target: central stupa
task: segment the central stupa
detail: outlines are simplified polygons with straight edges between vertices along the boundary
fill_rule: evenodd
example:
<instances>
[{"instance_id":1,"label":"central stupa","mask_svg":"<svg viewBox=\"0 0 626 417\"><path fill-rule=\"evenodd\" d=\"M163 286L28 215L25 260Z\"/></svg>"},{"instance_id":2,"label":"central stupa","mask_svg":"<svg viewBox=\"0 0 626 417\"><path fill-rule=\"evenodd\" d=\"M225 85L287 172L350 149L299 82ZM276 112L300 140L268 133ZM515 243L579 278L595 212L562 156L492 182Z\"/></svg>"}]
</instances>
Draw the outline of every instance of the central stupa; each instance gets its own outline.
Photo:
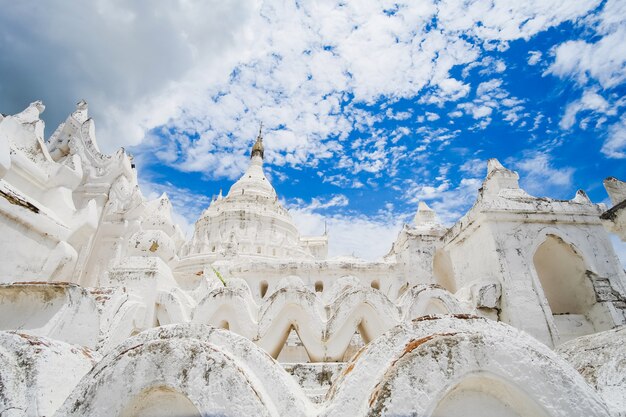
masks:
<instances>
[{"instance_id":1,"label":"central stupa","mask_svg":"<svg viewBox=\"0 0 626 417\"><path fill-rule=\"evenodd\" d=\"M201 257L203 262L211 262L222 259L243 258L256 258L324 259L327 253L327 240L325 236L313 239L301 237L288 212L280 203L276 192L263 171L264 148L261 128L251 151L249 167L239 180L233 184L226 197L218 196L202 214L196 223L193 237L182 249L181 257Z\"/></svg>"}]
</instances>

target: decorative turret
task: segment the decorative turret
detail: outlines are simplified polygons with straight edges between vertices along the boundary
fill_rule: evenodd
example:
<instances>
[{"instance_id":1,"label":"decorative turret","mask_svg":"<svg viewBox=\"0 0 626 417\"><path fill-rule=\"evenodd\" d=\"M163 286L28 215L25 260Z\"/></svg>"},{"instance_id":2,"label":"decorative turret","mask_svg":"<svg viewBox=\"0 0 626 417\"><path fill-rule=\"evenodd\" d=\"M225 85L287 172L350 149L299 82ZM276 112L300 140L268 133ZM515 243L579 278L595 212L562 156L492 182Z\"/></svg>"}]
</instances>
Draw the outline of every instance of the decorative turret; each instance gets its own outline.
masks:
<instances>
[{"instance_id":1,"label":"decorative turret","mask_svg":"<svg viewBox=\"0 0 626 417\"><path fill-rule=\"evenodd\" d=\"M419 226L424 225L430 225L437 224L435 212L424 202L420 201L418 205L418 209L414 217L414 221L415 225Z\"/></svg>"},{"instance_id":2,"label":"decorative turret","mask_svg":"<svg viewBox=\"0 0 626 417\"><path fill-rule=\"evenodd\" d=\"M481 189L481 195L486 196L497 196L501 190L519 190L519 177L518 173L505 168L497 159L493 158L488 160L488 172Z\"/></svg>"},{"instance_id":3,"label":"decorative turret","mask_svg":"<svg viewBox=\"0 0 626 417\"><path fill-rule=\"evenodd\" d=\"M251 160L255 156L259 156L262 160L264 156L264 150L262 132L262 123L260 126L258 135L255 143L252 148L251 153Z\"/></svg>"}]
</instances>

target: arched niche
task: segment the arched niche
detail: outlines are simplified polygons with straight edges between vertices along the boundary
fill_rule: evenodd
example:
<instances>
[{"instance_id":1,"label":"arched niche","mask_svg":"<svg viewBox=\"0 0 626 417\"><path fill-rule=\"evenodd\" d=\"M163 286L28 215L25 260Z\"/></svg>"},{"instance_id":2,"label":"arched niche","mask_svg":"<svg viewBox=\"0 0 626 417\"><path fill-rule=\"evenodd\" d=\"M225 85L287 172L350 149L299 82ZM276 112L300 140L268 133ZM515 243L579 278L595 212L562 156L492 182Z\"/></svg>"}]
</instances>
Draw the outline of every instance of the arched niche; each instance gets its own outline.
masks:
<instances>
[{"instance_id":1,"label":"arched niche","mask_svg":"<svg viewBox=\"0 0 626 417\"><path fill-rule=\"evenodd\" d=\"M467 376L449 390L437 404L430 417L549 417L546 411L538 405L521 390L513 384L487 373L476 373Z\"/></svg>"},{"instance_id":2,"label":"arched niche","mask_svg":"<svg viewBox=\"0 0 626 417\"><path fill-rule=\"evenodd\" d=\"M371 288L378 290L380 290L380 285L378 280L373 280L370 285L371 285Z\"/></svg>"},{"instance_id":3,"label":"arched niche","mask_svg":"<svg viewBox=\"0 0 626 417\"><path fill-rule=\"evenodd\" d=\"M595 294L592 283L587 274L587 268L584 260L575 248L556 235L547 235L545 240L538 247L533 257L533 262L538 279L560 335L561 342L586 334L593 333L595 330L588 314L595 303Z\"/></svg>"},{"instance_id":4,"label":"arched niche","mask_svg":"<svg viewBox=\"0 0 626 417\"><path fill-rule=\"evenodd\" d=\"M433 258L433 275L436 281L436 283L451 293L455 293L457 289L455 279L453 267L449 254L444 249L437 249Z\"/></svg>"},{"instance_id":5,"label":"arched niche","mask_svg":"<svg viewBox=\"0 0 626 417\"><path fill-rule=\"evenodd\" d=\"M292 324L288 330L287 337L284 337L284 341L276 358L277 361L281 363L310 363L311 361L299 335Z\"/></svg>"},{"instance_id":6,"label":"arched niche","mask_svg":"<svg viewBox=\"0 0 626 417\"><path fill-rule=\"evenodd\" d=\"M398 299L404 295L409 289L409 284L408 282L404 284L398 289L397 297L396 298Z\"/></svg>"},{"instance_id":7,"label":"arched niche","mask_svg":"<svg viewBox=\"0 0 626 417\"><path fill-rule=\"evenodd\" d=\"M184 395L168 387L162 386L157 386L146 389L130 401L128 405L123 410L119 417L201 417L201 414L194 404Z\"/></svg>"},{"instance_id":8,"label":"arched niche","mask_svg":"<svg viewBox=\"0 0 626 417\"><path fill-rule=\"evenodd\" d=\"M431 298L426 304L424 308L423 315L449 314L451 314L451 312L448 308L443 302L443 301L437 298Z\"/></svg>"},{"instance_id":9,"label":"arched niche","mask_svg":"<svg viewBox=\"0 0 626 417\"><path fill-rule=\"evenodd\" d=\"M323 292L324 286L323 282L321 281L317 281L314 286L315 292L319 293Z\"/></svg>"},{"instance_id":10,"label":"arched niche","mask_svg":"<svg viewBox=\"0 0 626 417\"><path fill-rule=\"evenodd\" d=\"M268 288L268 282L264 280L260 282L259 289L260 298L264 298L267 292Z\"/></svg>"}]
</instances>

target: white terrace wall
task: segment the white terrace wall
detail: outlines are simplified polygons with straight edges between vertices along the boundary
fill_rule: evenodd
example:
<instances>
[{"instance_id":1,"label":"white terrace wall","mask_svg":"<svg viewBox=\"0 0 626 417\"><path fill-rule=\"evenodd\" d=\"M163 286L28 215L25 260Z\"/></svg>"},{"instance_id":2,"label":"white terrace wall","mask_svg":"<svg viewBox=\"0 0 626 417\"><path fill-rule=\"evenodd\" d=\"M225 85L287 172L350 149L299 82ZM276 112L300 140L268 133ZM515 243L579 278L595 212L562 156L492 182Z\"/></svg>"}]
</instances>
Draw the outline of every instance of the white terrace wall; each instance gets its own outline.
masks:
<instances>
[{"instance_id":1,"label":"white terrace wall","mask_svg":"<svg viewBox=\"0 0 626 417\"><path fill-rule=\"evenodd\" d=\"M556 345L573 337L596 331L605 330L626 322L626 311L623 304L626 278L612 247L610 240L599 219L601 209L580 193L571 201L541 199L530 196L517 187L516 174L493 162L477 203L444 237L444 249L450 254L457 289L468 285L475 280L485 279L498 281L502 287L501 309L499 319L525 330L549 345ZM553 257L555 263L580 261L581 269L576 276L566 277L568 285L585 285L593 290L594 295L582 314L576 313L561 317L557 316L569 312L559 311L554 316L542 286L542 279L546 280L551 255L540 257L536 251L549 239L557 239L573 255L568 259ZM515 182L501 189L494 186L501 175Z\"/></svg>"}]
</instances>

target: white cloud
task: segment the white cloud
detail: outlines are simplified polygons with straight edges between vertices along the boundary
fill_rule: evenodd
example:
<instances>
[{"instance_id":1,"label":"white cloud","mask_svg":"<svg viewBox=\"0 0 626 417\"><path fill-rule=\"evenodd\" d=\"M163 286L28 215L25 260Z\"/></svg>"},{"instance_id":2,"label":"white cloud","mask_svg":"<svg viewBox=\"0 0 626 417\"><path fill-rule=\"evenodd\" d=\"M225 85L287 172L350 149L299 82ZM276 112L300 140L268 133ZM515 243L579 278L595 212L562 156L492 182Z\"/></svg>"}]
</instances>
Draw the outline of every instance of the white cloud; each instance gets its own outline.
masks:
<instances>
[{"instance_id":1,"label":"white cloud","mask_svg":"<svg viewBox=\"0 0 626 417\"><path fill-rule=\"evenodd\" d=\"M482 96L488 93L490 93L499 88L502 84L502 80L497 79L493 79L488 81L480 83L477 88L476 91L477 96Z\"/></svg>"},{"instance_id":2,"label":"white cloud","mask_svg":"<svg viewBox=\"0 0 626 417\"><path fill-rule=\"evenodd\" d=\"M464 109L466 113L471 115L475 119L486 118L492 114L494 108L484 105L479 105L472 103L463 103L458 105L459 108Z\"/></svg>"},{"instance_id":3,"label":"white cloud","mask_svg":"<svg viewBox=\"0 0 626 417\"><path fill-rule=\"evenodd\" d=\"M406 201L416 204L421 201L425 202L436 212L438 217L444 224L451 225L459 219L469 209L476 199L478 190L482 183L482 179L470 177L466 178L462 178L456 186L452 186L450 182L444 178L440 178L438 185L424 184L420 184L412 180L407 180L405 197Z\"/></svg>"},{"instance_id":4,"label":"white cloud","mask_svg":"<svg viewBox=\"0 0 626 417\"><path fill-rule=\"evenodd\" d=\"M539 151L530 151L521 159L516 160L512 159L507 160L507 164L516 170L520 171L520 183L522 188L534 195L548 195L555 191L571 186L574 168L568 167L555 167L550 153Z\"/></svg>"},{"instance_id":5,"label":"white cloud","mask_svg":"<svg viewBox=\"0 0 626 417\"><path fill-rule=\"evenodd\" d=\"M596 31L601 37L597 42L589 43L583 40L573 40L567 41L557 46L554 51L555 59L545 73L563 77L573 77L583 85L591 78L595 79L605 88L614 87L626 80L626 34L626 4L621 0L608 0L601 11L595 18L589 19Z\"/></svg>"},{"instance_id":6,"label":"white cloud","mask_svg":"<svg viewBox=\"0 0 626 417\"><path fill-rule=\"evenodd\" d=\"M512 125L525 118L530 117L529 113L525 112L524 101L516 97L510 96L509 92L504 89L502 80L494 78L490 80L482 82L477 86L475 98L470 102L459 103L456 107L479 121L470 129L485 129L491 122L494 111L498 111L505 117L502 119ZM454 112L449 114L450 117L459 117L460 113ZM525 122L521 122L520 125Z\"/></svg>"},{"instance_id":7,"label":"white cloud","mask_svg":"<svg viewBox=\"0 0 626 417\"><path fill-rule=\"evenodd\" d=\"M538 64L542 57L542 52L540 51L529 51L529 55L527 61L528 65L534 66L534 65Z\"/></svg>"},{"instance_id":8,"label":"white cloud","mask_svg":"<svg viewBox=\"0 0 626 417\"><path fill-rule=\"evenodd\" d=\"M427 94L420 98L420 102L431 104L442 105L448 101L456 101L466 96L470 90L470 86L461 82L453 78L445 78L438 83L435 91L431 94Z\"/></svg>"},{"instance_id":9,"label":"white cloud","mask_svg":"<svg viewBox=\"0 0 626 417\"><path fill-rule=\"evenodd\" d=\"M326 201L323 201L323 199L313 198L311 202L307 207L309 210L313 210L326 209L336 207L346 207L349 203L349 199L345 195L339 194L340 195L335 195Z\"/></svg>"},{"instance_id":10,"label":"white cloud","mask_svg":"<svg viewBox=\"0 0 626 417\"><path fill-rule=\"evenodd\" d=\"M615 109L612 108L606 100L595 91L591 90L585 90L581 98L571 103L567 106L564 114L559 124L562 129L570 129L576 122L576 117L579 112L589 110L599 113L608 114L615 114Z\"/></svg>"},{"instance_id":11,"label":"white cloud","mask_svg":"<svg viewBox=\"0 0 626 417\"><path fill-rule=\"evenodd\" d=\"M103 1L73 2L54 0L45 2L0 0L0 50L12 59L0 59L0 77L3 81L0 96L0 107L4 113L21 111L29 102L41 98L48 104L44 118L58 124L74 109L74 103L83 98L91 104L90 111L97 118L100 146L109 152L120 146L136 144L143 138L146 131L180 114L179 110L197 90L224 78L238 59L247 59L254 35L247 26L257 9L253 0L238 0L230 2L210 1L132 2Z\"/></svg>"},{"instance_id":12,"label":"white cloud","mask_svg":"<svg viewBox=\"0 0 626 417\"><path fill-rule=\"evenodd\" d=\"M615 123L608 128L608 135L601 149L601 152L610 158L622 159L626 158L626 115L622 115L619 121Z\"/></svg>"},{"instance_id":13,"label":"white cloud","mask_svg":"<svg viewBox=\"0 0 626 417\"><path fill-rule=\"evenodd\" d=\"M487 170L486 172L487 163L480 159L474 158L466 161L459 167L459 171L463 173L471 175L473 177L485 177Z\"/></svg>"},{"instance_id":14,"label":"white cloud","mask_svg":"<svg viewBox=\"0 0 626 417\"><path fill-rule=\"evenodd\" d=\"M449 0L440 2L440 13L439 18L449 30L467 31L487 41L509 41L521 38L527 39L538 32L563 21L575 18L596 7L601 1L545 1L531 2L477 1L469 3L462 0ZM479 20L482 25L475 25Z\"/></svg>"},{"instance_id":15,"label":"white cloud","mask_svg":"<svg viewBox=\"0 0 626 417\"><path fill-rule=\"evenodd\" d=\"M167 128L159 133L163 142L175 142L172 153L169 147L154 154L165 163L183 171L200 171L210 178L235 177L242 168L243 158L231 156L246 154L260 120L266 123L268 143L268 162L278 165L317 164L319 159L334 157L343 153L343 140L354 130L368 132L379 117L362 108L383 98L390 101L415 97L428 89L436 103L466 97L471 86L451 77L451 69L481 60L485 73L499 73L507 67L501 60L482 56L484 49L506 50L509 41L531 36L561 22L579 17L595 6L595 2L534 1L513 3L482 0L470 3L458 0L399 2L393 15L385 12L392 5L385 1L335 2L290 2L243 0L231 2L176 1L166 4L121 3L105 0L73 6L57 0L35 7L33 1L13 2L4 1L0 23L3 55L13 57L0 65L0 77L14 80L0 107L24 99L25 91L44 95L49 111L70 112L70 103L86 95L98 123L100 141L107 152L121 144L135 144L144 133L167 122ZM363 170L379 170L377 163L360 163ZM48 64L43 77L39 63L43 59ZM479 106L475 116L485 115L489 110ZM330 146L325 141L336 135L339 140ZM405 119L406 114L390 114L391 118Z\"/></svg>"},{"instance_id":16,"label":"white cloud","mask_svg":"<svg viewBox=\"0 0 626 417\"><path fill-rule=\"evenodd\" d=\"M334 213L321 214L319 210L324 208L318 203L319 199L313 199L309 204L302 201L286 205L301 235L320 235L327 229L329 240L329 257L352 255L368 260L375 260L385 255L390 249L398 234L405 216L397 213L393 212L393 205L389 205L374 216Z\"/></svg>"},{"instance_id":17,"label":"white cloud","mask_svg":"<svg viewBox=\"0 0 626 417\"><path fill-rule=\"evenodd\" d=\"M476 106L472 108L472 116L476 119L483 118L488 116L492 114L493 109L490 107L486 106L482 105L484 106Z\"/></svg>"},{"instance_id":18,"label":"white cloud","mask_svg":"<svg viewBox=\"0 0 626 417\"><path fill-rule=\"evenodd\" d=\"M425 115L427 120L430 121L435 121L441 118L440 117L438 114L430 112L426 112Z\"/></svg>"}]
</instances>

